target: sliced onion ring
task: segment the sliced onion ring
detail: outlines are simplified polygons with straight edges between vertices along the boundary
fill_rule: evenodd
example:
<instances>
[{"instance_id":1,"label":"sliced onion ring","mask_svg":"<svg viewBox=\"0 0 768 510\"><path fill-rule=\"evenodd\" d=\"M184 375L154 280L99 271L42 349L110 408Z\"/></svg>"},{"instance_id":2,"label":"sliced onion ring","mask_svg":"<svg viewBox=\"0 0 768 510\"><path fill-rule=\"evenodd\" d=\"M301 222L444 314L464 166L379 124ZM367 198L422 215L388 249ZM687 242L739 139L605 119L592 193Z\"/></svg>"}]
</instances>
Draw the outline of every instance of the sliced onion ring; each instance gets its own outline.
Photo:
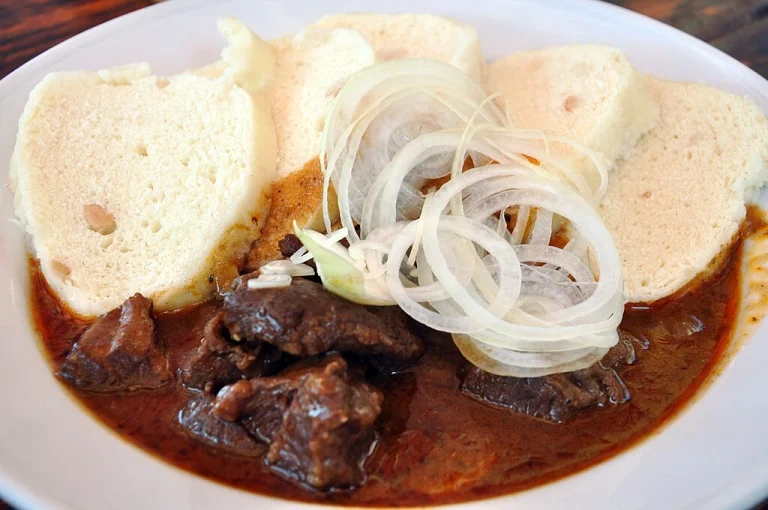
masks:
<instances>
[{"instance_id":1,"label":"sliced onion ring","mask_svg":"<svg viewBox=\"0 0 768 510\"><path fill-rule=\"evenodd\" d=\"M331 184L335 187L343 230L327 235L297 230L310 253L293 256L293 262L303 262L314 255L319 275L330 290L362 304L398 304L405 312L431 328L452 333L457 347L468 360L492 374L529 377L584 368L599 360L618 340L617 328L624 312L623 278L617 250L594 205L606 190L607 166L603 158L578 142L529 130L515 129L478 84L452 66L429 60L401 60L371 66L352 77L340 91L325 122L321 158L324 176L324 220L329 233L332 222L327 201ZM568 145L593 163L591 174L574 168L551 149L558 144ZM570 239L564 248L549 245L558 228L565 228ZM421 190L432 179L447 179L427 201ZM483 163L477 168L462 172L465 159ZM345 236L349 249L338 241Z\"/></svg>"}]
</instances>

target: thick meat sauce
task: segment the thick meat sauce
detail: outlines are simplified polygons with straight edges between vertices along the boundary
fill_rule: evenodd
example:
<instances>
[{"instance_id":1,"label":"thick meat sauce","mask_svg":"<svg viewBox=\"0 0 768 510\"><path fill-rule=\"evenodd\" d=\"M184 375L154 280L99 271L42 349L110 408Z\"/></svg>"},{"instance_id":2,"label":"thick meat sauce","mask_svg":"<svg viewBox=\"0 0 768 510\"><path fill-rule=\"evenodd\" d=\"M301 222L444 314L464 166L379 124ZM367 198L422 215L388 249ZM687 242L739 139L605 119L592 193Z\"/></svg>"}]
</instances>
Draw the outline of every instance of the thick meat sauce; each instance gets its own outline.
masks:
<instances>
[{"instance_id":1,"label":"thick meat sauce","mask_svg":"<svg viewBox=\"0 0 768 510\"><path fill-rule=\"evenodd\" d=\"M622 341L600 364L581 371L533 379L495 377L468 365L446 335L413 327L397 309L369 309L335 298L311 280L297 280L287 289L249 292L244 279L220 302L213 301L172 313L153 314L149 302L136 295L116 310L91 323L68 314L52 294L32 261L32 310L56 373L98 418L134 443L189 471L245 489L292 499L361 505L406 505L457 502L503 494L553 480L592 465L643 438L680 408L706 379L731 335L738 295L738 265L732 261L698 287L659 306L628 309L621 327Z\"/></svg>"}]
</instances>

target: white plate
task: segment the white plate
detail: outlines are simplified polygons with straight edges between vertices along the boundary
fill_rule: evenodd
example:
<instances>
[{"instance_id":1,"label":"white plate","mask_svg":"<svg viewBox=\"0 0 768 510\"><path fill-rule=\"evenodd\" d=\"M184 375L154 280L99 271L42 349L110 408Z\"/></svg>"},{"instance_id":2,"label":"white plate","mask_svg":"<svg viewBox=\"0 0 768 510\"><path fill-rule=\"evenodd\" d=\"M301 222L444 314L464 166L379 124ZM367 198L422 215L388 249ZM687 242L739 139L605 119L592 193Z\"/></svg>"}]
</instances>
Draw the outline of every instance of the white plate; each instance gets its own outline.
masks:
<instances>
[{"instance_id":1,"label":"white plate","mask_svg":"<svg viewBox=\"0 0 768 510\"><path fill-rule=\"evenodd\" d=\"M5 181L18 118L31 88L49 71L101 68L136 61L149 61L158 73L173 73L215 60L223 42L216 33L215 18L222 13L237 16L266 38L295 32L324 13L352 11L430 12L452 16L477 26L489 60L515 50L578 42L600 42L623 48L641 70L672 79L700 81L751 97L768 111L768 83L749 69L706 44L655 21L594 0L523 1L411 0L363 1L195 0L164 3L104 24L50 50L0 82L0 177ZM55 509L170 509L297 508L303 505L266 498L220 485L176 469L125 443L82 411L55 380L41 355L28 318L26 264L23 235L6 220L12 216L11 196L4 188L0 192L0 493L20 507ZM762 328L700 400L654 437L618 457L556 483L502 498L467 504L462 508L635 509L683 508L700 509L746 508L768 493L768 399L762 393L768 356L768 330Z\"/></svg>"}]
</instances>

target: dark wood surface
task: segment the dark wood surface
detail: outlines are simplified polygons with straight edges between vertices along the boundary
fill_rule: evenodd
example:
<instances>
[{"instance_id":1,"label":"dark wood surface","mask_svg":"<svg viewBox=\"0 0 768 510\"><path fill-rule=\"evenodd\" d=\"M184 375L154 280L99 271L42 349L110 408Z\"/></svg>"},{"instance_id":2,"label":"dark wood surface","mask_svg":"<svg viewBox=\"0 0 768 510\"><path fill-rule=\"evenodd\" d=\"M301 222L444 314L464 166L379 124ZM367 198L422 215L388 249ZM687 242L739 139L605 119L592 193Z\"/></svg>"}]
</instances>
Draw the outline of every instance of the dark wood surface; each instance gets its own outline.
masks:
<instances>
[{"instance_id":1,"label":"dark wood surface","mask_svg":"<svg viewBox=\"0 0 768 510\"><path fill-rule=\"evenodd\" d=\"M764 76L768 76L768 0L607 0L613 3L661 20L710 43L745 63ZM153 4L154 0L0 0L0 79L41 52L73 35L117 16Z\"/></svg>"},{"instance_id":2,"label":"dark wood surface","mask_svg":"<svg viewBox=\"0 0 768 510\"><path fill-rule=\"evenodd\" d=\"M663 21L708 42L748 65L764 76L768 77L768 0L607 0L613 3ZM30 59L58 43L80 32L118 16L152 4L154 0L0 0L0 79ZM767 502L754 510L768 510ZM0 510L8 508L1 500Z\"/></svg>"},{"instance_id":3,"label":"dark wood surface","mask_svg":"<svg viewBox=\"0 0 768 510\"><path fill-rule=\"evenodd\" d=\"M124 14L152 4L152 0L0 0L0 79L38 54L72 36L87 29Z\"/></svg>"},{"instance_id":4,"label":"dark wood surface","mask_svg":"<svg viewBox=\"0 0 768 510\"><path fill-rule=\"evenodd\" d=\"M768 78L768 0L608 0L614 4L619 5L657 19L700 38L734 57L752 68L763 76Z\"/></svg>"}]
</instances>

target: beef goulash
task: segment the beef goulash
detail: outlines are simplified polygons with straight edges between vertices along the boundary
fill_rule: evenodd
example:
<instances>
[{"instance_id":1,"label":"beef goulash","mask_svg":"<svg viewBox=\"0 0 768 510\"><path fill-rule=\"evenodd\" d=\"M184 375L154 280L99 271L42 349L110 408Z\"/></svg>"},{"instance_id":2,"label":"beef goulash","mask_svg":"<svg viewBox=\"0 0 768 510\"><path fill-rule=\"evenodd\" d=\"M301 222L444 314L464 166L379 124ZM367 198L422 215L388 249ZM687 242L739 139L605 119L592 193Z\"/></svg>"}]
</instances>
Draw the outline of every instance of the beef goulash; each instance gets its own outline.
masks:
<instances>
[{"instance_id":1,"label":"beef goulash","mask_svg":"<svg viewBox=\"0 0 768 510\"><path fill-rule=\"evenodd\" d=\"M134 444L190 472L243 489L295 500L362 506L410 506L470 501L530 488L585 469L639 442L676 414L709 379L726 349L737 321L743 244L766 228L755 200L768 175L768 121L752 101L702 85L671 82L641 74L621 50L600 45L577 45L513 53L486 67L475 28L439 16L357 14L325 16L298 34L265 42L236 20L223 18L218 27L229 43L219 62L168 78L152 76L146 63L95 72L53 73L34 89L19 125L11 183L19 218L30 237L31 312L56 377L101 421Z\"/></svg>"}]
</instances>

